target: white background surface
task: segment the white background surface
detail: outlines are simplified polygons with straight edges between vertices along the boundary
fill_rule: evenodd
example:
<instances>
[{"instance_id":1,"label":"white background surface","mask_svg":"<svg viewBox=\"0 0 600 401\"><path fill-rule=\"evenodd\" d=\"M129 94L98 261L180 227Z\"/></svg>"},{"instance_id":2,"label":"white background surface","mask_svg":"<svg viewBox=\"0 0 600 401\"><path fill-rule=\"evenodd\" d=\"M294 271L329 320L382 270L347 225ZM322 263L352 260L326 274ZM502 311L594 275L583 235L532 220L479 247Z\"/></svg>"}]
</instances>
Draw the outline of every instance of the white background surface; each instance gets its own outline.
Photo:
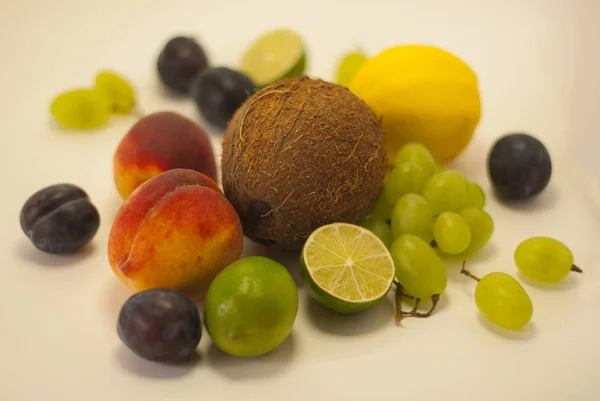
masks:
<instances>
[{"instance_id":1,"label":"white background surface","mask_svg":"<svg viewBox=\"0 0 600 401\"><path fill-rule=\"evenodd\" d=\"M350 1L201 1L105 0L101 2L66 0L0 1L0 138L2 182L0 277L0 401L67 400L351 400L391 399L396 400L583 401L600 399L600 299L598 186L600 129L596 113L600 110L599 1L512 1ZM63 132L50 121L48 109L52 97L66 88L90 84L99 68L113 68L127 76L136 85L144 111L174 110L200 121L192 102L168 97L157 84L154 61L164 41L174 34L196 34L209 53L213 64L235 66L246 47L258 34L282 25L300 31L309 49L309 73L330 80L338 55L357 45L373 54L389 46L408 42L440 45L464 58L480 76L484 115L471 146L454 165L488 191L489 208L497 227L491 244L469 264L476 275L499 270L518 275L511 258L517 243L532 235L554 235L571 247L585 273L551 289L524 282L535 306L533 321L521 334L506 334L480 319L472 298L475 283L457 274L457 266L450 266L450 284L437 313L428 320L407 319L402 327L394 327L392 297L365 314L349 318L326 313L308 299L302 288L299 316L291 337L275 352L252 361L229 357L214 348L205 332L197 360L184 366L165 366L138 359L121 344L115 330L119 308L131 293L115 278L107 262L106 248L111 222L121 202L112 182L112 153L134 118L113 118L108 126L96 132ZM39 188L59 182L68 182L83 186L99 209L103 223L92 245L78 255L63 257L46 255L34 249L20 230L17 217L24 201ZM495 137L513 130L525 130L544 140L554 159L554 174L548 189L535 201L517 208L501 205L491 197L485 170L486 153ZM280 254L268 254L296 271L296 264ZM265 251L247 243L246 255ZM215 152L220 153L220 134L214 131Z\"/></svg>"}]
</instances>

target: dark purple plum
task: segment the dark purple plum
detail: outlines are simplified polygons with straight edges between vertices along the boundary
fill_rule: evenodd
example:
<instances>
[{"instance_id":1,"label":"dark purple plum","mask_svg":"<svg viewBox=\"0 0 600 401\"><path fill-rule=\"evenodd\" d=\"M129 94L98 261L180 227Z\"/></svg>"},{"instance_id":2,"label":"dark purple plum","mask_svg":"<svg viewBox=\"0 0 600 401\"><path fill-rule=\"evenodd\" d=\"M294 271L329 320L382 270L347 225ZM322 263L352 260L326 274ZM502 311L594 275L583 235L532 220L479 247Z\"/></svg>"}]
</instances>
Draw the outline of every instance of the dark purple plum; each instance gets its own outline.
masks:
<instances>
[{"instance_id":1,"label":"dark purple plum","mask_svg":"<svg viewBox=\"0 0 600 401\"><path fill-rule=\"evenodd\" d=\"M178 36L167 41L159 55L157 63L157 70L162 83L171 90L181 95L189 95L194 80L199 73L208 67L208 59L206 53L194 38Z\"/></svg>"},{"instance_id":2,"label":"dark purple plum","mask_svg":"<svg viewBox=\"0 0 600 401\"><path fill-rule=\"evenodd\" d=\"M98 230L100 222L100 215L86 193L80 188L71 184L56 184L42 189L33 194L25 203L21 210L20 217L20 224L23 231L31 241L35 247L45 252L58 254L74 252L82 248L92 240Z\"/></svg>"},{"instance_id":3,"label":"dark purple plum","mask_svg":"<svg viewBox=\"0 0 600 401\"><path fill-rule=\"evenodd\" d=\"M232 118L235 112L257 89L251 79L241 72L235 71L225 67L217 67L215 68L208 68L201 73L196 80L193 92L197 107L203 117L210 123L217 127L224 129Z\"/></svg>"},{"instance_id":4,"label":"dark purple plum","mask_svg":"<svg viewBox=\"0 0 600 401\"><path fill-rule=\"evenodd\" d=\"M193 355L200 341L202 332L200 317L196 305L183 292L167 289L150 289L135 294L128 299L122 307L118 319L117 328L118 336L129 349L142 358L154 361L175 363L185 361Z\"/></svg>"},{"instance_id":5,"label":"dark purple plum","mask_svg":"<svg viewBox=\"0 0 600 401\"><path fill-rule=\"evenodd\" d=\"M510 201L522 201L527 200L539 194L548 185L552 172L552 165L550 156L545 146L537 139L529 135L521 133L514 133L503 136L493 146L488 158L488 172L496 192L500 198Z\"/></svg>"}]
</instances>

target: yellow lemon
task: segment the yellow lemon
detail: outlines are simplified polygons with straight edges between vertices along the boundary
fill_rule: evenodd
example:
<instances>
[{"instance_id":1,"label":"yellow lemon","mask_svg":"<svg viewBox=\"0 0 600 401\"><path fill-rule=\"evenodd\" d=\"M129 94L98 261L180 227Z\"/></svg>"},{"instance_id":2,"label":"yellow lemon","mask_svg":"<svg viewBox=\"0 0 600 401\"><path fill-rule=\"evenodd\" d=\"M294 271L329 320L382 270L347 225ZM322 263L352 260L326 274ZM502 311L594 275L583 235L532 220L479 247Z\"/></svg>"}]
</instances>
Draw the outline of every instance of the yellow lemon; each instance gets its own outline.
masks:
<instances>
[{"instance_id":1,"label":"yellow lemon","mask_svg":"<svg viewBox=\"0 0 600 401\"><path fill-rule=\"evenodd\" d=\"M408 142L419 142L426 146L438 163L444 164L457 157L466 147L471 140L481 116L481 104L477 76L469 66L458 57L447 51L433 46L419 45L402 45L387 49L365 62L355 75L350 84L350 90L369 105L380 119L385 137L388 163L393 164L398 150Z\"/></svg>"}]
</instances>

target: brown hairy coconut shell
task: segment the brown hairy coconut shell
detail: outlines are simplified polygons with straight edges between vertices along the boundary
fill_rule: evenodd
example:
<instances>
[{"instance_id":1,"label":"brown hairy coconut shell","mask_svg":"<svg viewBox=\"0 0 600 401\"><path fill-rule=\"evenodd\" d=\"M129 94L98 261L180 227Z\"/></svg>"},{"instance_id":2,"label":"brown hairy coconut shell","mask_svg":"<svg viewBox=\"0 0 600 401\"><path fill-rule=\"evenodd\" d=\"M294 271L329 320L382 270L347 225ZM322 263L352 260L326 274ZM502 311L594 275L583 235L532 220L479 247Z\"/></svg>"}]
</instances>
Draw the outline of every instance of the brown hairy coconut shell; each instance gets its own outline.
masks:
<instances>
[{"instance_id":1,"label":"brown hairy coconut shell","mask_svg":"<svg viewBox=\"0 0 600 401\"><path fill-rule=\"evenodd\" d=\"M239 214L246 237L266 245L275 244L284 249L299 250L311 232L322 225L334 222L346 222L356 224L371 212L381 191L386 163L383 134L376 116L365 103L344 87L315 79L304 77L281 81L263 89L252 96L235 113L224 136L222 161L222 179L224 192Z\"/></svg>"}]
</instances>

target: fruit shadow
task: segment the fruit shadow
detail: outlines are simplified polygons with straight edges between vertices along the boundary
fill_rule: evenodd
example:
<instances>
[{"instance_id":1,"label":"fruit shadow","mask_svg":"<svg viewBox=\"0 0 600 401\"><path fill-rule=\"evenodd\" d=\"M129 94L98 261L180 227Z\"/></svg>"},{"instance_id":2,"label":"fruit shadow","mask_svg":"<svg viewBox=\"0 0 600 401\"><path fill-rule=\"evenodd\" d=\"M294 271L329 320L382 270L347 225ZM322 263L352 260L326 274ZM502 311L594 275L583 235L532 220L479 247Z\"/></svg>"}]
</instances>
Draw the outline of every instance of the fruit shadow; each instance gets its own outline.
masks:
<instances>
[{"instance_id":1,"label":"fruit shadow","mask_svg":"<svg viewBox=\"0 0 600 401\"><path fill-rule=\"evenodd\" d=\"M104 298L101 301L105 309L102 314L106 316L108 324L112 326L116 330L117 322L120 311L123 305L134 293L122 283L114 276L106 283L106 290L102 294Z\"/></svg>"},{"instance_id":2,"label":"fruit shadow","mask_svg":"<svg viewBox=\"0 0 600 401\"><path fill-rule=\"evenodd\" d=\"M544 283L536 281L524 275L518 270L517 276L519 281L528 286L529 286L544 290L557 291L563 291L569 289L573 289L579 286L579 282L580 276L585 273L578 273L572 272L567 275L564 279L559 282L553 284L549 283Z\"/></svg>"},{"instance_id":3,"label":"fruit shadow","mask_svg":"<svg viewBox=\"0 0 600 401\"><path fill-rule=\"evenodd\" d=\"M104 215L104 219L107 223L111 225L124 202L120 195L115 190L113 194L110 198L106 203L104 208L105 212Z\"/></svg>"},{"instance_id":4,"label":"fruit shadow","mask_svg":"<svg viewBox=\"0 0 600 401\"><path fill-rule=\"evenodd\" d=\"M197 111L195 118L198 123L211 135L213 139L217 139L221 141L223 139L226 129L222 127L216 125L210 122L204 118L201 113ZM222 145L222 142L219 143Z\"/></svg>"},{"instance_id":5,"label":"fruit shadow","mask_svg":"<svg viewBox=\"0 0 600 401\"><path fill-rule=\"evenodd\" d=\"M298 288L304 287L304 282L302 279L300 271L300 251L290 251L282 250L276 247L270 247L261 245L252 241L245 237L243 257L252 256L261 256L269 258L283 265L288 271L294 280Z\"/></svg>"},{"instance_id":6,"label":"fruit shadow","mask_svg":"<svg viewBox=\"0 0 600 401\"><path fill-rule=\"evenodd\" d=\"M40 266L53 267L63 267L75 265L80 262L89 257L96 251L96 246L94 242L91 242L78 251L68 254L53 254L44 252L38 249L26 238L21 238L15 247L15 254L17 258Z\"/></svg>"},{"instance_id":7,"label":"fruit shadow","mask_svg":"<svg viewBox=\"0 0 600 401\"><path fill-rule=\"evenodd\" d=\"M496 192L492 191L492 195L494 199L499 204L507 208L517 212L530 214L536 212L542 212L550 209L556 206L559 201L559 191L554 186L550 185L540 193L534 197L524 201L508 201L500 197Z\"/></svg>"},{"instance_id":8,"label":"fruit shadow","mask_svg":"<svg viewBox=\"0 0 600 401\"><path fill-rule=\"evenodd\" d=\"M232 380L245 380L269 378L280 374L293 363L297 350L297 341L293 330L288 337L275 349L265 354L254 357L238 357L230 355L222 351L211 341L207 353L207 364L216 372Z\"/></svg>"},{"instance_id":9,"label":"fruit shadow","mask_svg":"<svg viewBox=\"0 0 600 401\"><path fill-rule=\"evenodd\" d=\"M309 297L306 297L306 304L304 310L306 310L308 318L314 327L326 333L338 336L358 336L367 334L381 329L385 326L394 324L395 308L393 298L389 294L371 308L364 311L351 314L342 314L331 311L321 306ZM393 287L391 291L396 291Z\"/></svg>"},{"instance_id":10,"label":"fruit shadow","mask_svg":"<svg viewBox=\"0 0 600 401\"><path fill-rule=\"evenodd\" d=\"M186 103L192 101L192 94L181 94L169 89L169 88L158 79L153 86L157 91L161 98L167 99L171 101Z\"/></svg>"},{"instance_id":11,"label":"fruit shadow","mask_svg":"<svg viewBox=\"0 0 600 401\"><path fill-rule=\"evenodd\" d=\"M486 319L482 314L478 313L478 319L480 323L490 331L496 335L500 337L515 341L526 341L533 340L537 336L538 332L536 325L533 321L528 322L521 330L511 330L500 327Z\"/></svg>"},{"instance_id":12,"label":"fruit shadow","mask_svg":"<svg viewBox=\"0 0 600 401\"><path fill-rule=\"evenodd\" d=\"M69 136L74 139L82 139L81 130L68 128L58 123L56 120L52 119L52 120L48 122L48 131L51 135L55 135L57 137L62 137ZM90 137L94 135L100 135L106 131L106 129L114 124L114 121L108 120L102 127L88 128L86 130L86 137Z\"/></svg>"},{"instance_id":13,"label":"fruit shadow","mask_svg":"<svg viewBox=\"0 0 600 401\"><path fill-rule=\"evenodd\" d=\"M187 361L180 363L165 363L150 361L143 358L137 355L122 344L115 350L115 357L120 367L137 376L153 379L176 379L190 374L195 366L201 362L202 358L199 353L195 353Z\"/></svg>"}]
</instances>

